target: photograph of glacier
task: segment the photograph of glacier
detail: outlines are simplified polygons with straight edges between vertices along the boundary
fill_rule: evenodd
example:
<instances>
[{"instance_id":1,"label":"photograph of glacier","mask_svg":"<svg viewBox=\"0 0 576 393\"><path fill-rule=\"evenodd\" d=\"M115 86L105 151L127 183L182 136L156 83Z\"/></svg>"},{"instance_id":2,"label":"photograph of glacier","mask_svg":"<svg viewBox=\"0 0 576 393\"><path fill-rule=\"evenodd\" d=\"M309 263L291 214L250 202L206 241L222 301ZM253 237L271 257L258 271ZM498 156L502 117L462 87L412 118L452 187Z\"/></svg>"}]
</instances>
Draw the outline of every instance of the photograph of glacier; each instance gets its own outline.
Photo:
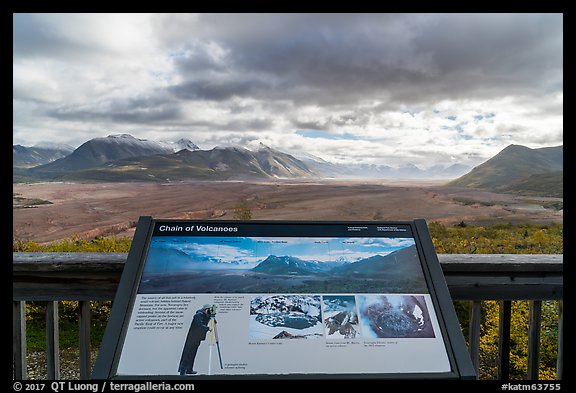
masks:
<instances>
[{"instance_id":1,"label":"photograph of glacier","mask_svg":"<svg viewBox=\"0 0 576 393\"><path fill-rule=\"evenodd\" d=\"M273 295L269 296L257 296L252 298L250 304L249 333L249 338L253 340L286 339L308 339L323 338L322 322L320 304L320 296L300 295Z\"/></svg>"},{"instance_id":2,"label":"photograph of glacier","mask_svg":"<svg viewBox=\"0 0 576 393\"><path fill-rule=\"evenodd\" d=\"M322 300L324 325L325 333L327 339L346 339L361 338L359 330L359 322L356 304L354 296L342 296L324 295Z\"/></svg>"},{"instance_id":3,"label":"photograph of glacier","mask_svg":"<svg viewBox=\"0 0 576 393\"><path fill-rule=\"evenodd\" d=\"M414 238L268 238L246 237L194 237L190 236L170 237L152 237L138 292L143 293L335 293L345 294L368 293L428 293Z\"/></svg>"},{"instance_id":4,"label":"photograph of glacier","mask_svg":"<svg viewBox=\"0 0 576 393\"><path fill-rule=\"evenodd\" d=\"M360 317L360 321L363 333L368 338L434 338L435 336L430 316L424 296L416 295L374 295L370 296L358 296L358 302Z\"/></svg>"}]
</instances>

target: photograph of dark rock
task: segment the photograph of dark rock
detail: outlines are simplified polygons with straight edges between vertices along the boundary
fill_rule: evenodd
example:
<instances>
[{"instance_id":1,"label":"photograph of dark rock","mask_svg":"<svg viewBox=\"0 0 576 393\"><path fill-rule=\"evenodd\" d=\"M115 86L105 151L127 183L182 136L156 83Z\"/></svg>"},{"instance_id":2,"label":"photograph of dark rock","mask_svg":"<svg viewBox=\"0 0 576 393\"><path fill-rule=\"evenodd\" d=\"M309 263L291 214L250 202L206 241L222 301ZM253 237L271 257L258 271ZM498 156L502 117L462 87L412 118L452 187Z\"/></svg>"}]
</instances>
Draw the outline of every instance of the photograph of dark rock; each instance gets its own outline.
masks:
<instances>
[{"instance_id":1,"label":"photograph of dark rock","mask_svg":"<svg viewBox=\"0 0 576 393\"><path fill-rule=\"evenodd\" d=\"M346 296L324 295L322 303L323 309L323 316L326 339L349 339L360 338L359 319L355 300L355 296Z\"/></svg>"},{"instance_id":2,"label":"photograph of dark rock","mask_svg":"<svg viewBox=\"0 0 576 393\"><path fill-rule=\"evenodd\" d=\"M426 304L425 297L420 295L371 295L367 296L358 296L358 301L360 317L360 322L363 334L367 337L376 338L434 338L435 336L428 308Z\"/></svg>"}]
</instances>

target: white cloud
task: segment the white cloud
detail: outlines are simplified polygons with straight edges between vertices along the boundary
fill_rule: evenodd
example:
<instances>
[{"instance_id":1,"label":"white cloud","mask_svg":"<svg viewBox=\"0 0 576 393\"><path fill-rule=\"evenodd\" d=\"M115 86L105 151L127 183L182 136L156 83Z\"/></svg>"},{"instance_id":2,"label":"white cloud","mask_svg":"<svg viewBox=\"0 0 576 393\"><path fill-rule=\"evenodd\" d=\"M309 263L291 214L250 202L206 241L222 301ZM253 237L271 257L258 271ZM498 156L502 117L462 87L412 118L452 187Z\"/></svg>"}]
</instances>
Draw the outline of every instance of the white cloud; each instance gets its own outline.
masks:
<instances>
[{"instance_id":1,"label":"white cloud","mask_svg":"<svg viewBox=\"0 0 576 393\"><path fill-rule=\"evenodd\" d=\"M264 143L280 150L302 150L335 162L358 162L397 165L405 161L424 166L447 160L475 165L512 143L538 147L563 144L563 51L562 14L445 15L441 14L273 14L269 15L187 14L15 14L13 27L13 142L28 145L47 139L76 146L88 139L119 132L130 132L139 138L161 139L187 137L204 148L226 143ZM326 138L308 138L296 133L308 129L325 132Z\"/></svg>"}]
</instances>

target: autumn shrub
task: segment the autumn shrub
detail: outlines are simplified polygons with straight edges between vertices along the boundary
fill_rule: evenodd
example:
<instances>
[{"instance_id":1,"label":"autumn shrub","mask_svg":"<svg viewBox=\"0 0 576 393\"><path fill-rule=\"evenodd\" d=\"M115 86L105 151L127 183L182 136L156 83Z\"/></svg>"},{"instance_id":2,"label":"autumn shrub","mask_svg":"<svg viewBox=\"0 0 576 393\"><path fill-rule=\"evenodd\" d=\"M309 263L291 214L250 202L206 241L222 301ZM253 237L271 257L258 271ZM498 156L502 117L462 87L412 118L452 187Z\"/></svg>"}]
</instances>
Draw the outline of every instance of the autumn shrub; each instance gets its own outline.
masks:
<instances>
[{"instance_id":1,"label":"autumn shrub","mask_svg":"<svg viewBox=\"0 0 576 393\"><path fill-rule=\"evenodd\" d=\"M448 227L438 222L431 222L428 227L437 253L488 254L500 253L505 254L563 254L563 224L554 223L545 225L529 224L514 224L508 223L489 226L475 226L463 223L458 224L452 227Z\"/></svg>"},{"instance_id":2,"label":"autumn shrub","mask_svg":"<svg viewBox=\"0 0 576 393\"><path fill-rule=\"evenodd\" d=\"M18 252L129 252L132 239L128 237L100 236L90 240L73 236L69 238L45 244L41 244L31 241L13 241L13 251ZM26 305L27 335L27 348L32 351L45 349L46 303L42 302L28 301ZM60 301L58 305L59 319L59 340L61 348L78 347L78 324L79 306L77 301ZM109 318L112 301L90 301L91 323L91 344L96 347L100 344L106 324Z\"/></svg>"},{"instance_id":3,"label":"autumn shrub","mask_svg":"<svg viewBox=\"0 0 576 393\"><path fill-rule=\"evenodd\" d=\"M83 239L75 235L70 238L65 239L43 244L32 241L23 241L21 240L13 241L13 251L18 252L129 252L132 239L128 237L118 237L112 236L108 237L102 236L98 236L91 240Z\"/></svg>"},{"instance_id":4,"label":"autumn shrub","mask_svg":"<svg viewBox=\"0 0 576 393\"><path fill-rule=\"evenodd\" d=\"M46 341L46 302L40 302L31 301L26 302L27 348L31 351L36 351L45 350ZM78 347L78 329L79 303L76 301L58 301L59 331L59 342L61 348L73 348ZM99 346L102 339L105 328L109 318L111 307L111 301L90 301L91 327L90 331L91 345L95 347Z\"/></svg>"},{"instance_id":5,"label":"autumn shrub","mask_svg":"<svg viewBox=\"0 0 576 393\"><path fill-rule=\"evenodd\" d=\"M480 341L480 379L495 379L498 371L498 341L499 305L498 301L482 301L482 317ZM510 354L510 379L526 379L527 375L528 325L529 301L513 301L510 334L511 347ZM542 306L540 341L540 356L539 379L556 379L556 369L558 334L558 302L552 301L543 301Z\"/></svg>"},{"instance_id":6,"label":"autumn shrub","mask_svg":"<svg viewBox=\"0 0 576 393\"><path fill-rule=\"evenodd\" d=\"M438 222L430 222L429 229L437 253L488 254L563 254L563 224L548 224L544 225L507 223L488 226L474 226L462 222L452 227L448 227ZM495 301L482 301L482 311L480 345L480 368L479 373L481 379L495 379L498 371L498 342L499 304ZM528 321L529 301L513 301L512 306L511 328L510 379L525 379L527 375ZM539 379L554 379L557 355L559 303L554 301L544 301L542 305L542 313L540 343L540 356ZM464 335L468 335L469 302L455 301L455 307Z\"/></svg>"}]
</instances>

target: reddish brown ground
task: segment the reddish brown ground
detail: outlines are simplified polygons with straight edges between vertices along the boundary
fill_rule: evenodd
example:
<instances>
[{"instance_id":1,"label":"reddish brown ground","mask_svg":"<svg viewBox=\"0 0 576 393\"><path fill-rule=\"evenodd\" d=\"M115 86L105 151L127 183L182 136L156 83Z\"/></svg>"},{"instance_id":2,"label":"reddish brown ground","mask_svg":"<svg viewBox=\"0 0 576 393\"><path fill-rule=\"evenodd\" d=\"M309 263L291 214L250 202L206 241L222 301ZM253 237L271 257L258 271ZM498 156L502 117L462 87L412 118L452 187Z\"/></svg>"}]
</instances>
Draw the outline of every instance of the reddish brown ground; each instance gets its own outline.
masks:
<instances>
[{"instance_id":1,"label":"reddish brown ground","mask_svg":"<svg viewBox=\"0 0 576 393\"><path fill-rule=\"evenodd\" d=\"M39 242L47 242L76 235L89 238L104 234L132 235L135 223L142 214L158 218L219 219L234 219L234 210L244 201L251 211L254 219L283 220L409 220L418 218L452 224L462 221L469 223L522 222L562 222L562 211L543 208L538 202L549 198L516 197L509 195L441 187L442 182L378 181L326 181L315 182L293 181L261 182L194 182L163 184L151 183L108 183L86 184L62 183L18 184L13 186L13 192L20 197L47 200L53 203L29 208L13 208L13 240L33 240Z\"/></svg>"}]
</instances>

